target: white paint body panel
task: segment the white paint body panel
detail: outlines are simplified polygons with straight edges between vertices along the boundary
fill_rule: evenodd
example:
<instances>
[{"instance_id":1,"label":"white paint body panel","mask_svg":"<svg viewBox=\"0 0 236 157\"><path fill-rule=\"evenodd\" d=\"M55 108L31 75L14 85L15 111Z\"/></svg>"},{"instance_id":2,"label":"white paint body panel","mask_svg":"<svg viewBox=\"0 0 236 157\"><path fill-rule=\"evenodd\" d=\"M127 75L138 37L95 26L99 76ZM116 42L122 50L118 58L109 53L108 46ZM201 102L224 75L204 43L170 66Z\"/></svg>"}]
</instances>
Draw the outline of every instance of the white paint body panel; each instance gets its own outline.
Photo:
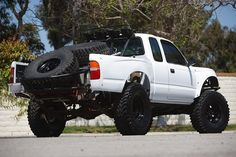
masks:
<instances>
[{"instance_id":1,"label":"white paint body panel","mask_svg":"<svg viewBox=\"0 0 236 157\"><path fill-rule=\"evenodd\" d=\"M152 66L150 62L146 59L145 60L145 56L141 57L134 57L136 58L130 57L113 56L103 55L91 54L90 56L90 60L95 60L100 64L101 78L98 80L90 80L91 86L94 91L99 91L116 92L121 93L125 84L131 73L137 71L141 71L147 73L145 74L151 78L148 79L153 79L152 72Z\"/></svg>"},{"instance_id":2,"label":"white paint body panel","mask_svg":"<svg viewBox=\"0 0 236 157\"><path fill-rule=\"evenodd\" d=\"M180 65L168 64L169 81L169 92L168 97L169 101L178 101L186 103L190 103L193 102L193 99L195 95L195 90L193 84L194 79L193 79L195 74L191 67L184 66ZM169 69L174 69L175 71L175 73L171 73Z\"/></svg>"},{"instance_id":3,"label":"white paint body panel","mask_svg":"<svg viewBox=\"0 0 236 157\"><path fill-rule=\"evenodd\" d=\"M207 68L197 67L192 67L192 68L195 72L196 73L195 78L196 79L195 86L196 90L195 93L195 97L196 97L200 96L201 90L202 87L206 79L212 76L215 77L217 77L215 71L211 69Z\"/></svg>"},{"instance_id":4,"label":"white paint body panel","mask_svg":"<svg viewBox=\"0 0 236 157\"><path fill-rule=\"evenodd\" d=\"M90 54L90 61L94 60L98 62L100 66L101 75L100 79L96 80L91 80L91 87L93 91L100 91L115 92L120 93L122 92L126 82L129 78L130 74L137 71L142 72L147 75L150 83L150 101L154 103L184 104L188 105L193 103L194 99L200 95L201 89L204 82L207 78L212 76L216 77L215 73L212 69L187 66L180 65L167 63L165 57L162 46L160 42L161 39L169 41L169 40L151 35L145 34L134 34L141 38L144 46L145 54L141 56L132 57L114 56L95 54ZM155 61L152 54L151 47L149 41L149 37L153 37L158 41L161 51L163 62L159 62ZM171 73L169 69L174 69L176 73Z\"/></svg>"}]
</instances>

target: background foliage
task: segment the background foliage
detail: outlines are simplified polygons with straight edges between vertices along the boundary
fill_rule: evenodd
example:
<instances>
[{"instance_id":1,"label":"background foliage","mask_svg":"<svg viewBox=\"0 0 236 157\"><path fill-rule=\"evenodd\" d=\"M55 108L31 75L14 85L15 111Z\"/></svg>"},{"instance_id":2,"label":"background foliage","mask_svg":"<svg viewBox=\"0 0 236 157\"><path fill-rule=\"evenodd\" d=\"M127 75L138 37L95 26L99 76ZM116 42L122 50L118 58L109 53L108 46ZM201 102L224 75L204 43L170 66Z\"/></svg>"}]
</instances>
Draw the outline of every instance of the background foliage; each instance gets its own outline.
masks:
<instances>
[{"instance_id":1,"label":"background foliage","mask_svg":"<svg viewBox=\"0 0 236 157\"><path fill-rule=\"evenodd\" d=\"M26 112L26 106L27 100L21 98L17 98L10 95L9 94L7 90L7 85L9 78L10 72L10 68L12 61L17 61L21 57L29 58L33 58L34 57L29 49L28 45L24 42L17 40L3 40L0 44L0 91L0 106L3 107L7 108L15 106L19 106L20 107L20 111L18 114L19 116Z\"/></svg>"},{"instance_id":2,"label":"background foliage","mask_svg":"<svg viewBox=\"0 0 236 157\"><path fill-rule=\"evenodd\" d=\"M169 0L70 0L66 1L60 0L42 0L42 3L38 7L37 15L41 19L43 26L49 33L48 38L51 44L55 48L63 47L66 44L73 42L73 43L82 42L81 32L89 28L98 27L110 27L116 25L125 25L133 29L137 32L149 33L168 38L176 43L176 44L184 53L189 58L195 58L201 66L207 66L213 68L218 71L231 72L235 72L236 68L235 59L236 49L234 49L235 45L235 30L221 27L220 23L216 19L211 22L212 13L220 7L230 5L234 8L236 8L236 2L233 0L207 0L195 1L181 0L177 1Z\"/></svg>"},{"instance_id":3,"label":"background foliage","mask_svg":"<svg viewBox=\"0 0 236 157\"><path fill-rule=\"evenodd\" d=\"M0 88L4 88L7 85L9 77L10 72L10 68L12 61L17 61L21 57L29 58L33 57L31 52L29 49L28 45L24 42L22 42L18 40L3 40L0 44L0 70L1 68L0 75Z\"/></svg>"}]
</instances>

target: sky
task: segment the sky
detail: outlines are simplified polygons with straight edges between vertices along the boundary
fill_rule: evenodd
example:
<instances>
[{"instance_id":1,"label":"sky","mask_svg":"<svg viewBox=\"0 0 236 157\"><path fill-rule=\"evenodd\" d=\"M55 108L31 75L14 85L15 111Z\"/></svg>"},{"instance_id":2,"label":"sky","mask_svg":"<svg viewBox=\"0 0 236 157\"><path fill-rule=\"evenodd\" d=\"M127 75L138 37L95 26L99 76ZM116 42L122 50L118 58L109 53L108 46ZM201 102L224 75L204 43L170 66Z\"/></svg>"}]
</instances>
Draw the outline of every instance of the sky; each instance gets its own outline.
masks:
<instances>
[{"instance_id":1,"label":"sky","mask_svg":"<svg viewBox=\"0 0 236 157\"><path fill-rule=\"evenodd\" d=\"M222 26L222 27L227 26L229 28L233 29L235 28L236 30L236 9L232 8L233 7L229 5L227 6L221 7L216 10L213 15L211 19L215 19L217 18L220 22ZM39 28L39 33L41 40L45 46L45 51L48 52L53 50L53 47L51 47L47 38L47 33L43 28ZM25 20L26 22L30 22L31 19L32 21L32 12L29 11L26 16ZM32 1L30 4L29 8L33 8L33 10L35 10L35 6L38 5L39 1Z\"/></svg>"},{"instance_id":2,"label":"sky","mask_svg":"<svg viewBox=\"0 0 236 157\"><path fill-rule=\"evenodd\" d=\"M217 18L220 22L222 26L226 26L230 28L236 28L236 9L235 9L231 6L228 5L228 6L218 8L214 13L212 17L212 19L213 19Z\"/></svg>"}]
</instances>

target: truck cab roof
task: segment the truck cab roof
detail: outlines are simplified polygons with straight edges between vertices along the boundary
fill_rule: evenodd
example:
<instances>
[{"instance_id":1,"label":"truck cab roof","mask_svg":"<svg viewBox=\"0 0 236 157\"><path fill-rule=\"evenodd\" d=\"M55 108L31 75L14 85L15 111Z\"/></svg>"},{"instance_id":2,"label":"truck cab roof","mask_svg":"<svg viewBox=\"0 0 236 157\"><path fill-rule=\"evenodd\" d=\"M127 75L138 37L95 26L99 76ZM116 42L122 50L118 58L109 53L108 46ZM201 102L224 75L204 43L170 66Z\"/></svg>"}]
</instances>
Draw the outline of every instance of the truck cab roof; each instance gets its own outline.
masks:
<instances>
[{"instance_id":1,"label":"truck cab roof","mask_svg":"<svg viewBox=\"0 0 236 157\"><path fill-rule=\"evenodd\" d=\"M141 33L135 33L134 32L135 36L143 38L144 36L144 38L153 37L159 40L165 40L170 42L173 43L173 42L165 38L159 36L151 35L153 34Z\"/></svg>"}]
</instances>

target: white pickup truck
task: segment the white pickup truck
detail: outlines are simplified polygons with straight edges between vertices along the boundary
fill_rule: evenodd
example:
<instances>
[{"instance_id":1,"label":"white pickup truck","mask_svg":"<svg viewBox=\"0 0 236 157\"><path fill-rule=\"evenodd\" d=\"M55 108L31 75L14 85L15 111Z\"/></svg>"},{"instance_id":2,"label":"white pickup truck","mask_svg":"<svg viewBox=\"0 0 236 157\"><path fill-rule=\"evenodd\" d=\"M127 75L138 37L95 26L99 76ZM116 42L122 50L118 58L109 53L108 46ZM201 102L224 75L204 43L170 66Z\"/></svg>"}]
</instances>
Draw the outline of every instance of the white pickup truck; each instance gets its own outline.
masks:
<instances>
[{"instance_id":1,"label":"white pickup truck","mask_svg":"<svg viewBox=\"0 0 236 157\"><path fill-rule=\"evenodd\" d=\"M30 99L28 110L28 116L29 124L33 133L38 137L53 136L59 136L62 132L65 126L65 122L78 116L87 119L92 119L101 114L105 114L114 119L115 124L119 132L123 135L145 135L149 130L154 116L173 114L189 114L194 128L201 133L220 133L226 128L229 118L229 108L226 100L220 93L216 92L219 88L219 84L215 72L211 69L206 68L194 67L194 62L188 62L176 46L170 41L166 39L147 34L136 33L129 36L123 50L112 55L107 55L110 51L104 42L91 42L62 48L50 53L41 56L27 66L25 63L12 62L12 73L9 86L13 95L26 97ZM21 66L25 67L24 74L17 74L17 66ZM113 46L117 44L114 41Z\"/></svg>"}]
</instances>

